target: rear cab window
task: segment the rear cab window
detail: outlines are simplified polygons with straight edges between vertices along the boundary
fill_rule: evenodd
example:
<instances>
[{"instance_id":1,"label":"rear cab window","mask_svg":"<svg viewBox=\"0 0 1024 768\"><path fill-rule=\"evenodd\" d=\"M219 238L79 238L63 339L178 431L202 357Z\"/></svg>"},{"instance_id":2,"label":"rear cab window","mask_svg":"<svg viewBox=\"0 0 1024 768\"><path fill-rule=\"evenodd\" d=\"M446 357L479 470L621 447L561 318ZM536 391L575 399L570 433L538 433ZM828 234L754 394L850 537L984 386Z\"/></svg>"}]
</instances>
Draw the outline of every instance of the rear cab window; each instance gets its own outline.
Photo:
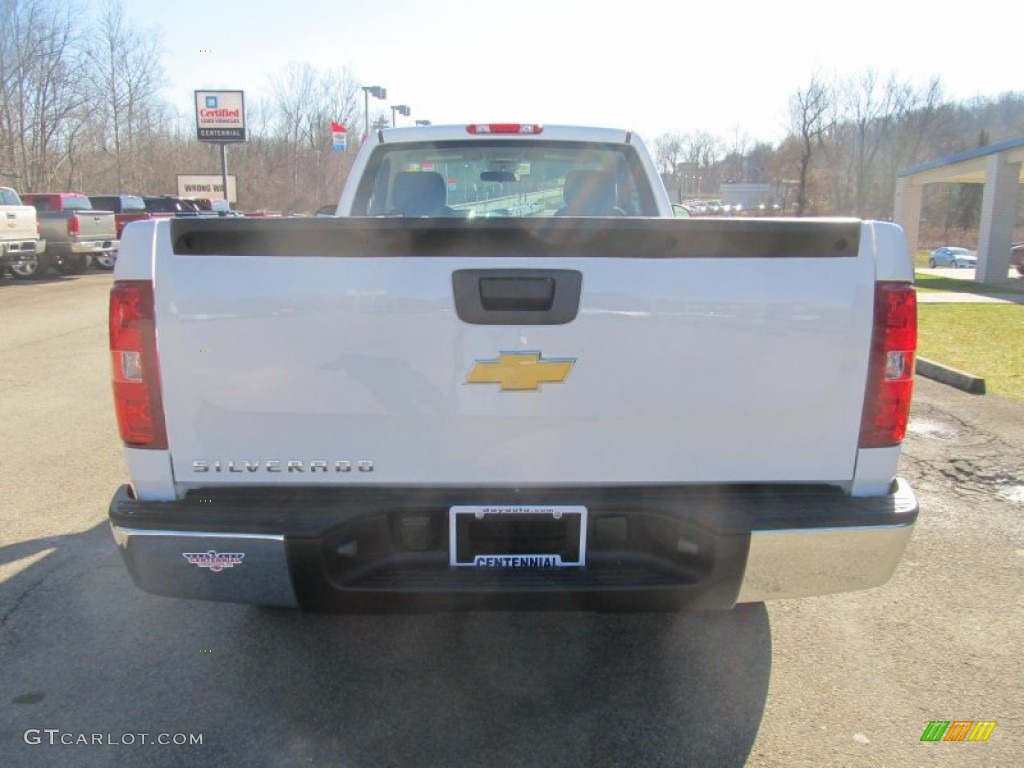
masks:
<instances>
[{"instance_id":1,"label":"rear cab window","mask_svg":"<svg viewBox=\"0 0 1024 768\"><path fill-rule=\"evenodd\" d=\"M352 211L353 216L431 216L481 218L565 216L657 216L655 197L634 148L628 145L564 141L454 140L450 141L384 144L375 150L364 173Z\"/></svg>"},{"instance_id":2,"label":"rear cab window","mask_svg":"<svg viewBox=\"0 0 1024 768\"><path fill-rule=\"evenodd\" d=\"M62 197L62 206L64 210L93 210L93 205L89 198L83 195L67 195Z\"/></svg>"},{"instance_id":3,"label":"rear cab window","mask_svg":"<svg viewBox=\"0 0 1024 768\"><path fill-rule=\"evenodd\" d=\"M126 213L146 213L146 207L142 198L138 196L123 196L120 198L121 212Z\"/></svg>"}]
</instances>

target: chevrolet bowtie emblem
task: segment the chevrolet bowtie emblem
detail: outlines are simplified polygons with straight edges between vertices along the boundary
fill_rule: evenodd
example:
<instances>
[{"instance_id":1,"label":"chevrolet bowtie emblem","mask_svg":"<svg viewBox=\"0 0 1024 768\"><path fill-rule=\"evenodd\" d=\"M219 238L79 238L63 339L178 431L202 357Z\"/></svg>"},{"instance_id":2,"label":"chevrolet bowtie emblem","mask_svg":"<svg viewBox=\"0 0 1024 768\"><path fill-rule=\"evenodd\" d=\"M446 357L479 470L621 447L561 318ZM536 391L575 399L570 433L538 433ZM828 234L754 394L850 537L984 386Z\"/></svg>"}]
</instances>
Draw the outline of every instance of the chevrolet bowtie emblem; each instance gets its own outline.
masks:
<instances>
[{"instance_id":1,"label":"chevrolet bowtie emblem","mask_svg":"<svg viewBox=\"0 0 1024 768\"><path fill-rule=\"evenodd\" d=\"M564 381L575 362L575 358L566 358L542 360L540 352L501 352L497 360L479 360L475 362L465 383L474 384L484 383L499 384L502 391L538 390L541 383L559 383Z\"/></svg>"}]
</instances>

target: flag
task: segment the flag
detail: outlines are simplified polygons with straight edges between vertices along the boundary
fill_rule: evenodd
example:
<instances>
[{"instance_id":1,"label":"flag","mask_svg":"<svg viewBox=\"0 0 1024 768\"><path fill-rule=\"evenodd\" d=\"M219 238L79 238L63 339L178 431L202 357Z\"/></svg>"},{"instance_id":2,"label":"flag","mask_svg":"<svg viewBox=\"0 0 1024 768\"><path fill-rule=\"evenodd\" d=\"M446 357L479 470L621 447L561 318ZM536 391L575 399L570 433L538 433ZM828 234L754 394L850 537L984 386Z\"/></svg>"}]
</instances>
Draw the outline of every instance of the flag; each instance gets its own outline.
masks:
<instances>
[{"instance_id":1,"label":"flag","mask_svg":"<svg viewBox=\"0 0 1024 768\"><path fill-rule=\"evenodd\" d=\"M345 126L332 120L331 124L332 134L332 146L335 151L345 151L347 146L347 136Z\"/></svg>"}]
</instances>

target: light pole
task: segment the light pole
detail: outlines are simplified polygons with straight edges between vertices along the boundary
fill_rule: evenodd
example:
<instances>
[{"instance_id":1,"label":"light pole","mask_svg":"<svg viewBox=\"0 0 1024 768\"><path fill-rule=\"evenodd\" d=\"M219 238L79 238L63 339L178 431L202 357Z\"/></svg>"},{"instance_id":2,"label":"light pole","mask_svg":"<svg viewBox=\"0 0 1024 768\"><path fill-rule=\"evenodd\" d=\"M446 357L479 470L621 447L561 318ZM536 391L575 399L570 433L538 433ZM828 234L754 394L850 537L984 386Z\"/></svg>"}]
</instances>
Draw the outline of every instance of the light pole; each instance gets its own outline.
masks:
<instances>
[{"instance_id":1,"label":"light pole","mask_svg":"<svg viewBox=\"0 0 1024 768\"><path fill-rule=\"evenodd\" d=\"M392 115L392 127L396 127L396 113L399 113L405 116L409 116L411 113L410 107L406 105L391 105Z\"/></svg>"},{"instance_id":2,"label":"light pole","mask_svg":"<svg viewBox=\"0 0 1024 768\"><path fill-rule=\"evenodd\" d=\"M364 105L365 127L364 140L369 137L369 109L368 104L369 96L372 95L376 98L381 99L386 99L387 95L386 88L379 86L363 86L362 89L364 92Z\"/></svg>"},{"instance_id":3,"label":"light pole","mask_svg":"<svg viewBox=\"0 0 1024 768\"><path fill-rule=\"evenodd\" d=\"M700 189L702 176L697 174L686 175L686 179L693 182L692 186L689 182L687 185L688 194L694 195L699 198L701 194ZM692 189L695 185L695 191Z\"/></svg>"}]
</instances>

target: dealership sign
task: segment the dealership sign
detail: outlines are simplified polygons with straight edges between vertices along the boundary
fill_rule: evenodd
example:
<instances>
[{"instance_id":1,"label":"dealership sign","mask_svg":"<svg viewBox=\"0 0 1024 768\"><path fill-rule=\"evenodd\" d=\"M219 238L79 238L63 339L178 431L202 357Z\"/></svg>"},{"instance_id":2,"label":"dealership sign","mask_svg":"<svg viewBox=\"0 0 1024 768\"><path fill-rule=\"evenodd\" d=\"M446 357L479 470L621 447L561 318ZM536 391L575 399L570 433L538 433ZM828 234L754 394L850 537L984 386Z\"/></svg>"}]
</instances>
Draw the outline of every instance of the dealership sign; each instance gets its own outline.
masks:
<instances>
[{"instance_id":1,"label":"dealership sign","mask_svg":"<svg viewBox=\"0 0 1024 768\"><path fill-rule=\"evenodd\" d=\"M195 96L197 132L199 141L220 142L246 142L244 99L244 91L219 91L197 90Z\"/></svg>"},{"instance_id":2,"label":"dealership sign","mask_svg":"<svg viewBox=\"0 0 1024 768\"><path fill-rule=\"evenodd\" d=\"M195 174L191 175L177 175L177 192L179 197L198 198L224 199L223 182L221 175L204 175ZM231 203L237 203L236 184L236 179L235 175L228 175L228 194L226 199Z\"/></svg>"}]
</instances>

